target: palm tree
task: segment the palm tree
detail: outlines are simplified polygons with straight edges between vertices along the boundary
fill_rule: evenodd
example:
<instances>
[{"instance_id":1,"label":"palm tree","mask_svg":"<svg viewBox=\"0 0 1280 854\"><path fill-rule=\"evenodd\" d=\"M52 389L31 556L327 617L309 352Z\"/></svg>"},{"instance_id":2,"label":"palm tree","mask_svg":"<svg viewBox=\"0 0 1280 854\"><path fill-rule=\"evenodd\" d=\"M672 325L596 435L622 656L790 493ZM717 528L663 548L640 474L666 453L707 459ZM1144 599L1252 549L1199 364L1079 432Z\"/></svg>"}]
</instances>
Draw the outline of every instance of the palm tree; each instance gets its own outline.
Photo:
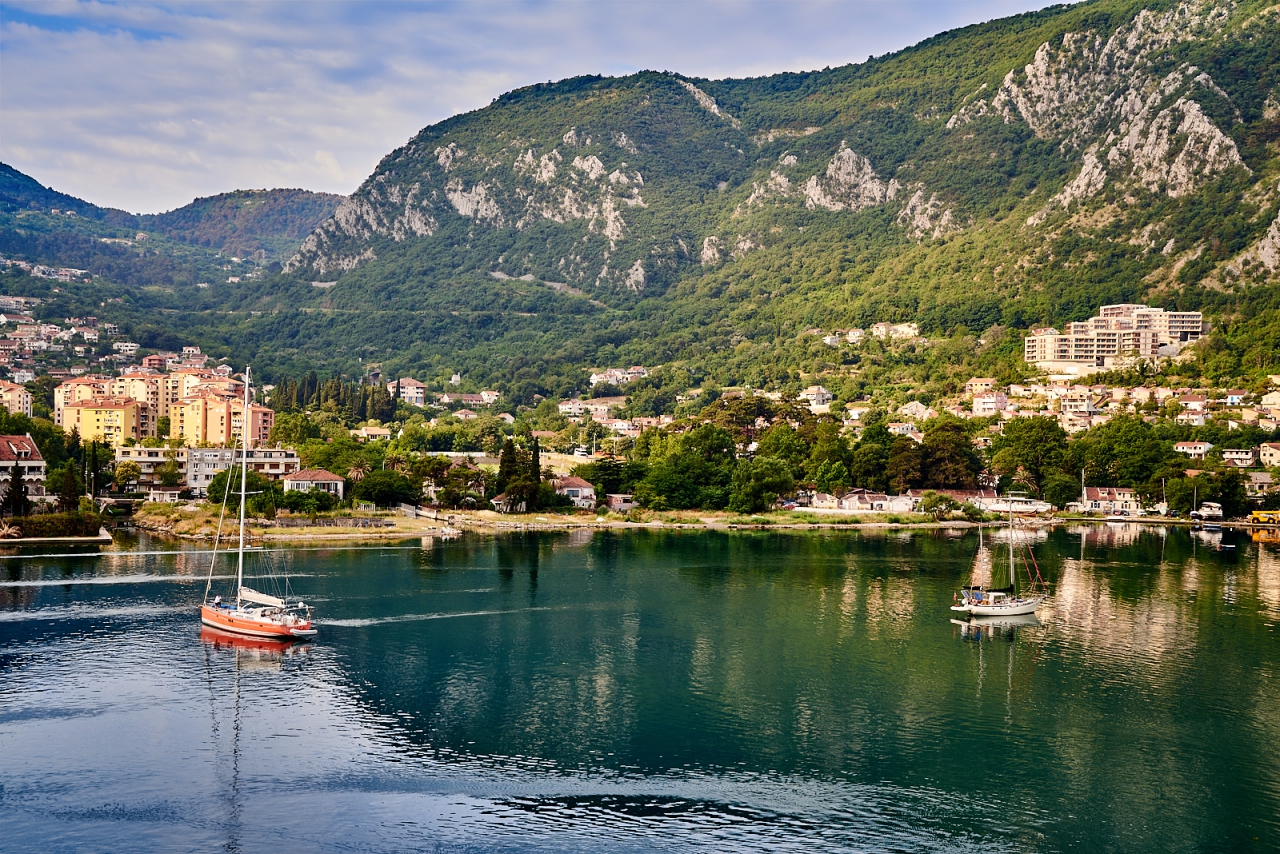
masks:
<instances>
[{"instance_id":1,"label":"palm tree","mask_svg":"<svg viewBox=\"0 0 1280 854\"><path fill-rule=\"evenodd\" d=\"M370 465L365 461L361 461L352 465L348 472L348 477L353 483L358 482L370 472Z\"/></svg>"},{"instance_id":2,"label":"palm tree","mask_svg":"<svg viewBox=\"0 0 1280 854\"><path fill-rule=\"evenodd\" d=\"M387 454L384 461L384 468L404 474L408 470L409 466L407 458L400 452L393 451Z\"/></svg>"}]
</instances>

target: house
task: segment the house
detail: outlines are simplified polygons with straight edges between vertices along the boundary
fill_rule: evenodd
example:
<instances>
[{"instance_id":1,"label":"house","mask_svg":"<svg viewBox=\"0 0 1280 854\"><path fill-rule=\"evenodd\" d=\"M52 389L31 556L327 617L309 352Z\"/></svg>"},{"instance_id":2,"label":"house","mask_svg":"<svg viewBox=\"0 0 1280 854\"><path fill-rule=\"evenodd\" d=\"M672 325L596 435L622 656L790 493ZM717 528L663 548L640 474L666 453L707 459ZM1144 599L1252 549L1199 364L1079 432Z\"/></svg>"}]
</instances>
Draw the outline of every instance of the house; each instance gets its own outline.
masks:
<instances>
[{"instance_id":1,"label":"house","mask_svg":"<svg viewBox=\"0 0 1280 854\"><path fill-rule=\"evenodd\" d=\"M365 426L350 431L353 438L363 442L371 440L389 440L391 437L391 429L379 426Z\"/></svg>"},{"instance_id":2,"label":"house","mask_svg":"<svg viewBox=\"0 0 1280 854\"><path fill-rule=\"evenodd\" d=\"M1107 515L1126 513L1136 514L1141 511L1141 505L1135 493L1131 488L1121 487L1086 487L1082 496L1082 508L1084 512L1095 512Z\"/></svg>"},{"instance_id":3,"label":"house","mask_svg":"<svg viewBox=\"0 0 1280 854\"><path fill-rule=\"evenodd\" d=\"M0 435L0 495L6 494L14 465L19 467L21 478L27 489L27 495L32 498L43 497L46 493L45 488L46 466L40 451L29 433L25 435Z\"/></svg>"},{"instance_id":4,"label":"house","mask_svg":"<svg viewBox=\"0 0 1280 854\"><path fill-rule=\"evenodd\" d=\"M584 402L584 407L587 413L595 420L607 419L614 409L626 406L626 397L620 396L595 398Z\"/></svg>"},{"instance_id":5,"label":"house","mask_svg":"<svg viewBox=\"0 0 1280 854\"><path fill-rule=\"evenodd\" d=\"M464 408L454 412L453 415L460 420L473 420L478 418L478 414L472 410Z\"/></svg>"},{"instance_id":6,"label":"house","mask_svg":"<svg viewBox=\"0 0 1280 854\"><path fill-rule=\"evenodd\" d=\"M1223 460L1240 468L1248 468L1254 465L1257 461L1258 449L1250 448L1245 449L1224 449L1222 453Z\"/></svg>"},{"instance_id":7,"label":"house","mask_svg":"<svg viewBox=\"0 0 1280 854\"><path fill-rule=\"evenodd\" d=\"M335 495L341 500L344 496L345 482L343 478L327 471L316 469L307 469L286 475L282 479L284 492L293 491L307 492L316 489Z\"/></svg>"},{"instance_id":8,"label":"house","mask_svg":"<svg viewBox=\"0 0 1280 854\"><path fill-rule=\"evenodd\" d=\"M1269 472L1250 472L1245 485L1247 495L1252 498L1259 498L1272 492L1275 487L1274 479Z\"/></svg>"},{"instance_id":9,"label":"house","mask_svg":"<svg viewBox=\"0 0 1280 854\"><path fill-rule=\"evenodd\" d=\"M639 506L634 500L632 494L606 494L606 502L608 509L612 512L625 513Z\"/></svg>"},{"instance_id":10,"label":"house","mask_svg":"<svg viewBox=\"0 0 1280 854\"><path fill-rule=\"evenodd\" d=\"M567 476L551 480L551 483L557 494L569 497L575 507L587 509L594 509L596 502L594 486L583 479L575 476Z\"/></svg>"},{"instance_id":11,"label":"house","mask_svg":"<svg viewBox=\"0 0 1280 854\"><path fill-rule=\"evenodd\" d=\"M1243 405L1247 398L1251 396L1247 390L1236 389L1232 389L1225 392L1224 401L1228 406L1238 406Z\"/></svg>"},{"instance_id":12,"label":"house","mask_svg":"<svg viewBox=\"0 0 1280 854\"><path fill-rule=\"evenodd\" d=\"M518 501L513 497L502 493L489 500L496 511L503 514L516 513L522 513L526 512L526 502L522 500Z\"/></svg>"},{"instance_id":13,"label":"house","mask_svg":"<svg viewBox=\"0 0 1280 854\"><path fill-rule=\"evenodd\" d=\"M567 417L581 418L586 412L586 402L581 400L574 399L560 402L557 407L559 413Z\"/></svg>"},{"instance_id":14,"label":"house","mask_svg":"<svg viewBox=\"0 0 1280 854\"><path fill-rule=\"evenodd\" d=\"M912 401L899 407L899 413L907 416L915 420L922 421L937 417L937 411L918 401Z\"/></svg>"},{"instance_id":15,"label":"house","mask_svg":"<svg viewBox=\"0 0 1280 854\"><path fill-rule=\"evenodd\" d=\"M1008 408L1009 402L1007 395L1001 392L993 391L974 394L972 402L972 412L975 417L988 417L997 415Z\"/></svg>"},{"instance_id":16,"label":"house","mask_svg":"<svg viewBox=\"0 0 1280 854\"><path fill-rule=\"evenodd\" d=\"M1174 444L1174 451L1187 455L1192 459L1203 460L1214 446L1210 443L1201 441L1185 441ZM1280 446L1276 446L1279 453L1280 451Z\"/></svg>"},{"instance_id":17,"label":"house","mask_svg":"<svg viewBox=\"0 0 1280 854\"><path fill-rule=\"evenodd\" d=\"M426 385L412 378L402 378L387 384L387 392L394 397L398 395L399 399L416 406L423 407L426 403Z\"/></svg>"},{"instance_id":18,"label":"house","mask_svg":"<svg viewBox=\"0 0 1280 854\"><path fill-rule=\"evenodd\" d=\"M1260 400L1260 404L1264 407L1270 408L1275 407L1280 407L1280 391L1275 391L1265 394Z\"/></svg>"},{"instance_id":19,"label":"house","mask_svg":"<svg viewBox=\"0 0 1280 854\"><path fill-rule=\"evenodd\" d=\"M153 485L149 487L147 494L147 501L155 503L175 503L179 501L179 495L183 488L178 486L171 486Z\"/></svg>"},{"instance_id":20,"label":"house","mask_svg":"<svg viewBox=\"0 0 1280 854\"><path fill-rule=\"evenodd\" d=\"M139 348L138 344L133 342L121 341L112 344L112 350L126 357L133 357L137 352Z\"/></svg>"},{"instance_id":21,"label":"house","mask_svg":"<svg viewBox=\"0 0 1280 854\"><path fill-rule=\"evenodd\" d=\"M514 424L516 419L512 414L504 412L497 415L497 419L509 425Z\"/></svg>"},{"instance_id":22,"label":"house","mask_svg":"<svg viewBox=\"0 0 1280 854\"><path fill-rule=\"evenodd\" d=\"M484 405L491 405L501 398L501 393L493 390L482 390L480 393L480 397Z\"/></svg>"},{"instance_id":23,"label":"house","mask_svg":"<svg viewBox=\"0 0 1280 854\"><path fill-rule=\"evenodd\" d=\"M206 495L209 484L218 473L239 463L243 449L203 447L175 449L175 460L184 475L186 484L198 495ZM248 468L275 482L302 468L297 451L277 447L251 448L248 453ZM145 482L158 464L163 464L165 452L161 449L137 447L117 449L117 460L131 458L139 463Z\"/></svg>"},{"instance_id":24,"label":"house","mask_svg":"<svg viewBox=\"0 0 1280 854\"><path fill-rule=\"evenodd\" d=\"M1269 468L1280 466L1280 443L1264 443L1258 447L1258 459L1262 466Z\"/></svg>"},{"instance_id":25,"label":"house","mask_svg":"<svg viewBox=\"0 0 1280 854\"><path fill-rule=\"evenodd\" d=\"M811 406L820 406L829 404L833 399L832 393L820 385L812 385L799 393L798 400L806 402Z\"/></svg>"},{"instance_id":26,"label":"house","mask_svg":"<svg viewBox=\"0 0 1280 854\"><path fill-rule=\"evenodd\" d=\"M1184 410L1175 417L1175 421L1180 425L1197 427L1206 425L1206 415L1204 411L1190 410Z\"/></svg>"},{"instance_id":27,"label":"house","mask_svg":"<svg viewBox=\"0 0 1280 854\"><path fill-rule=\"evenodd\" d=\"M915 424L908 422L891 422L886 425L886 428L891 435L908 436L913 433L918 432Z\"/></svg>"},{"instance_id":28,"label":"house","mask_svg":"<svg viewBox=\"0 0 1280 854\"><path fill-rule=\"evenodd\" d=\"M965 390L966 394L971 396L991 391L995 388L996 382L995 378L986 377L982 378L973 378L966 383Z\"/></svg>"},{"instance_id":29,"label":"house","mask_svg":"<svg viewBox=\"0 0 1280 854\"><path fill-rule=\"evenodd\" d=\"M153 417L154 412L148 403L127 397L98 396L68 404L63 408L62 425L67 432L77 431L83 440L104 442L114 447L118 447L130 439L137 440L155 436L156 421Z\"/></svg>"},{"instance_id":30,"label":"house","mask_svg":"<svg viewBox=\"0 0 1280 854\"><path fill-rule=\"evenodd\" d=\"M1204 395L1186 394L1179 397L1178 401L1184 410L1202 412L1206 410L1208 405L1208 398Z\"/></svg>"},{"instance_id":31,"label":"house","mask_svg":"<svg viewBox=\"0 0 1280 854\"><path fill-rule=\"evenodd\" d=\"M845 336L848 343L853 344L860 344L864 338L866 333L863 329L859 328L849 329Z\"/></svg>"}]
</instances>

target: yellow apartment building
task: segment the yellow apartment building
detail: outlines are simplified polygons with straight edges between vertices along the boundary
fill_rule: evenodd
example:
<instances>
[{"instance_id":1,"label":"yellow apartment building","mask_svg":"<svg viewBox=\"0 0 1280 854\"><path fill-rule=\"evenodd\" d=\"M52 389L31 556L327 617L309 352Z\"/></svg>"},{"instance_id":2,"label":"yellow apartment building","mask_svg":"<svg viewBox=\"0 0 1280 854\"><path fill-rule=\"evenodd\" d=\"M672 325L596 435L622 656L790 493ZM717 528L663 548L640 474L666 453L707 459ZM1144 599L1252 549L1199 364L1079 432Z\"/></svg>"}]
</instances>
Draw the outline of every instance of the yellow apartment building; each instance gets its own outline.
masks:
<instances>
[{"instance_id":1,"label":"yellow apartment building","mask_svg":"<svg viewBox=\"0 0 1280 854\"><path fill-rule=\"evenodd\" d=\"M128 439L138 441L155 435L155 424L150 407L145 403L126 397L97 397L68 404L64 407L62 415L63 426L66 431L77 430L84 441L99 441L118 448Z\"/></svg>"}]
</instances>

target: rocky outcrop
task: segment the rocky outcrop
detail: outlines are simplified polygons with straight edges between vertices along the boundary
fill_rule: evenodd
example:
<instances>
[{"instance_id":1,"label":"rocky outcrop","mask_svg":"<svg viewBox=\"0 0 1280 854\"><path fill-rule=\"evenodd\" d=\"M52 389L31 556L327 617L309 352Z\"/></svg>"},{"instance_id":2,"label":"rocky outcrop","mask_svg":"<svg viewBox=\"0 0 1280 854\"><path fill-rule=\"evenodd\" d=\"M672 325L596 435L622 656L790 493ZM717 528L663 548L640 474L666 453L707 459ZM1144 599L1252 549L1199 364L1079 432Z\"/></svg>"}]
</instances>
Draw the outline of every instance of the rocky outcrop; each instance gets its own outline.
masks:
<instances>
[{"instance_id":1,"label":"rocky outcrop","mask_svg":"<svg viewBox=\"0 0 1280 854\"><path fill-rule=\"evenodd\" d=\"M884 181L877 176L869 160L848 148L842 143L841 148L829 163L824 173L810 178L802 188L806 208L821 208L832 211L849 210L856 211L879 205L896 197L899 186L896 180Z\"/></svg>"},{"instance_id":2,"label":"rocky outcrop","mask_svg":"<svg viewBox=\"0 0 1280 854\"><path fill-rule=\"evenodd\" d=\"M691 94L696 102L703 108L714 115L725 119L735 128L740 128L739 120L723 111L713 98L689 81L676 78L676 81Z\"/></svg>"},{"instance_id":3,"label":"rocky outcrop","mask_svg":"<svg viewBox=\"0 0 1280 854\"><path fill-rule=\"evenodd\" d=\"M1080 171L1047 205L1027 220L1030 225L1040 224L1053 208L1066 208L1095 196L1111 181L1177 197L1193 193L1210 180L1234 168L1246 168L1233 141L1207 115L1201 103L1206 97L1230 103L1230 97L1203 71L1187 63L1159 77L1155 67L1167 61L1168 49L1177 42L1206 38L1219 31L1229 16L1229 8L1218 2L1186 2L1163 13L1144 10L1109 36L1093 31L1064 34L1060 44L1042 43L1031 63L1008 73L993 98L973 100L951 117L946 127L954 129L986 116L997 116L1006 122L1023 121L1042 139L1058 139L1064 155L1083 150Z\"/></svg>"},{"instance_id":4,"label":"rocky outcrop","mask_svg":"<svg viewBox=\"0 0 1280 854\"><path fill-rule=\"evenodd\" d=\"M926 197L924 188L919 185L913 185L914 192L897 217L897 223L905 228L911 238L918 241L926 239L938 239L950 233L960 230L960 226L954 220L952 210L944 207L935 194Z\"/></svg>"}]
</instances>

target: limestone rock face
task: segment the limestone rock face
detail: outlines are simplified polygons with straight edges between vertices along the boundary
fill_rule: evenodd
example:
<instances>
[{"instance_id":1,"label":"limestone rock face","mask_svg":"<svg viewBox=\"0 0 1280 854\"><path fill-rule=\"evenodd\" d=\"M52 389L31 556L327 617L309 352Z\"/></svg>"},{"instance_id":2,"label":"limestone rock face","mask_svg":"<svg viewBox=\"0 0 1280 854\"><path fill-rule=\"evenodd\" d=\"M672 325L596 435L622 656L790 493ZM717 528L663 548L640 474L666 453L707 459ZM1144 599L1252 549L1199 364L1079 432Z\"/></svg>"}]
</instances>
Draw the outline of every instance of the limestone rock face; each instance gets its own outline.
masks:
<instances>
[{"instance_id":1,"label":"limestone rock face","mask_svg":"<svg viewBox=\"0 0 1280 854\"><path fill-rule=\"evenodd\" d=\"M1149 265L1167 257L1167 273L1203 240L1183 234L1170 204L1229 186L1250 187L1275 180L1268 124L1280 118L1280 92L1265 74L1249 86L1238 69L1274 52L1280 7L1234 0L1168 0L1131 13L1116 0L1091 11L1064 7L1038 12L1021 43L1004 24L971 36L973 49L987 52L981 68L958 72L952 52L925 59L929 46L845 69L745 80L694 80L666 72L644 72L624 78L580 78L508 92L489 107L427 128L384 159L372 176L305 240L286 268L324 274L413 253L434 271L498 270L513 279L529 274L581 288L609 288L615 296L651 295L689 275L784 246L801 258L812 234L816 252L831 252L841 239L860 242L859 269L873 270L875 253L926 252L954 235L1009 227L1019 263L990 262L1011 277L1031 276L1032 264L1061 262L1063 254L1039 250L1056 239L1123 219L1124 229L1105 239L1129 247ZM1208 254L1220 273L1236 259L1240 271L1274 271L1277 247L1261 237L1274 215L1275 199L1246 195L1250 234ZM1081 250L1077 264L1107 253ZM1202 260L1190 272L1207 276Z\"/></svg>"}]
</instances>

